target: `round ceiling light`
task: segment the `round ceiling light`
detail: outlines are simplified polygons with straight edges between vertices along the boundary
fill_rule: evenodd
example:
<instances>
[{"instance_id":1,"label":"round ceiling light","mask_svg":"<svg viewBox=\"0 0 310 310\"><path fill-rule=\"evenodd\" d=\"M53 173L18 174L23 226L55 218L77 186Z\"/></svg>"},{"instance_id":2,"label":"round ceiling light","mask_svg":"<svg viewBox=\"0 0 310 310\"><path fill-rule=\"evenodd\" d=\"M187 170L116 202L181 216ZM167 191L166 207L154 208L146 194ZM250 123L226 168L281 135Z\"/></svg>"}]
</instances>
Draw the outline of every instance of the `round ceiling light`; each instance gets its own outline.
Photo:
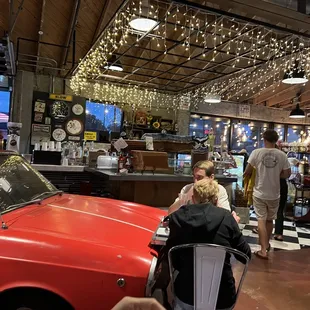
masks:
<instances>
[{"instance_id":1,"label":"round ceiling light","mask_svg":"<svg viewBox=\"0 0 310 310\"><path fill-rule=\"evenodd\" d=\"M221 98L220 95L212 94L207 94L204 100L205 100L206 103L219 103L221 102Z\"/></svg>"},{"instance_id":2,"label":"round ceiling light","mask_svg":"<svg viewBox=\"0 0 310 310\"><path fill-rule=\"evenodd\" d=\"M110 64L112 65L106 64L108 65L104 66L104 69L115 71L121 72L122 70L123 72L123 67L122 67L116 63L114 64Z\"/></svg>"},{"instance_id":3,"label":"round ceiling light","mask_svg":"<svg viewBox=\"0 0 310 310\"><path fill-rule=\"evenodd\" d=\"M286 72L285 73L282 82L285 84L293 85L294 84L303 84L307 82L308 82L308 80L306 76L306 74L302 67L299 67L298 62L296 61L293 69L289 70Z\"/></svg>"},{"instance_id":4,"label":"round ceiling light","mask_svg":"<svg viewBox=\"0 0 310 310\"><path fill-rule=\"evenodd\" d=\"M140 18L139 17L132 19L129 23L130 27L135 30L144 32L148 32L152 30L158 28L158 22L152 19L146 18ZM156 26L157 24L157 28Z\"/></svg>"},{"instance_id":5,"label":"round ceiling light","mask_svg":"<svg viewBox=\"0 0 310 310\"><path fill-rule=\"evenodd\" d=\"M107 62L103 68L107 70L110 70L119 72L123 71L123 68L120 62L117 58L116 55L112 55L110 59Z\"/></svg>"},{"instance_id":6,"label":"round ceiling light","mask_svg":"<svg viewBox=\"0 0 310 310\"><path fill-rule=\"evenodd\" d=\"M292 77L290 78L286 78L281 81L285 84L291 84L289 85L298 84L303 84L309 81L308 80L308 79L304 77L299 77L301 78L296 77Z\"/></svg>"}]
</instances>

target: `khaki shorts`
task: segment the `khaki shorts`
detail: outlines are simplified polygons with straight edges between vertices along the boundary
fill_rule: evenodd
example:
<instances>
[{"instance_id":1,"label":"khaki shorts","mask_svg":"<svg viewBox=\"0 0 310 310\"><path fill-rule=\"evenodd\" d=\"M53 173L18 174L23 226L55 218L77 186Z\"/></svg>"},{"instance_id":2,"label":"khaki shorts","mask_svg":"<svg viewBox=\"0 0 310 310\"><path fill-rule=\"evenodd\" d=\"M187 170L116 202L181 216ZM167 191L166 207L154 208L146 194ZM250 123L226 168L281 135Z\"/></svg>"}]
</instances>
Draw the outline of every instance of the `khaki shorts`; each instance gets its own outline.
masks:
<instances>
[{"instance_id":1,"label":"khaki shorts","mask_svg":"<svg viewBox=\"0 0 310 310\"><path fill-rule=\"evenodd\" d=\"M268 220L275 220L277 217L277 213L278 211L280 198L275 200L266 200L258 198L254 196L253 197L253 202L254 208L257 218L257 219Z\"/></svg>"}]
</instances>

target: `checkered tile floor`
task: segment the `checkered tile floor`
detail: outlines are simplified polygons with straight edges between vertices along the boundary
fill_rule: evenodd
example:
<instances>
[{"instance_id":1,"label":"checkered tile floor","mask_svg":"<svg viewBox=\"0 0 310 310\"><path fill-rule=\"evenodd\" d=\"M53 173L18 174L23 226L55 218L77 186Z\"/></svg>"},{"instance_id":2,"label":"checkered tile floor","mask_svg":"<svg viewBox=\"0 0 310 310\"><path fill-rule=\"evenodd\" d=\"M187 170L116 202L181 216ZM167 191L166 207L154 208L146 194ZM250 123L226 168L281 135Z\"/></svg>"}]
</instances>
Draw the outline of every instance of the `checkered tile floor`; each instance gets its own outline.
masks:
<instances>
[{"instance_id":1,"label":"checkered tile floor","mask_svg":"<svg viewBox=\"0 0 310 310\"><path fill-rule=\"evenodd\" d=\"M306 224L296 223L295 227L293 222L285 221L284 224L284 242L273 240L270 241L271 247L275 250L298 250L305 247L310 247L310 225ZM246 225L239 225L245 238L251 247L252 251L256 251L260 248L258 244L258 235L252 232L252 229L257 227L257 220L254 212L251 212L250 219L250 223Z\"/></svg>"},{"instance_id":2,"label":"checkered tile floor","mask_svg":"<svg viewBox=\"0 0 310 310\"><path fill-rule=\"evenodd\" d=\"M281 250L301 250L299 249L310 247L310 224L305 224L297 223L294 227L294 223L290 221L284 221L284 242L273 240L270 241L272 250L276 251ZM245 238L249 244L253 253L261 248L258 244L258 235L253 233L252 229L257 227L257 221L256 216L254 211L251 211L250 218L250 223L246 225L239 224L239 226ZM169 208L162 208L163 210L167 211Z\"/></svg>"}]
</instances>

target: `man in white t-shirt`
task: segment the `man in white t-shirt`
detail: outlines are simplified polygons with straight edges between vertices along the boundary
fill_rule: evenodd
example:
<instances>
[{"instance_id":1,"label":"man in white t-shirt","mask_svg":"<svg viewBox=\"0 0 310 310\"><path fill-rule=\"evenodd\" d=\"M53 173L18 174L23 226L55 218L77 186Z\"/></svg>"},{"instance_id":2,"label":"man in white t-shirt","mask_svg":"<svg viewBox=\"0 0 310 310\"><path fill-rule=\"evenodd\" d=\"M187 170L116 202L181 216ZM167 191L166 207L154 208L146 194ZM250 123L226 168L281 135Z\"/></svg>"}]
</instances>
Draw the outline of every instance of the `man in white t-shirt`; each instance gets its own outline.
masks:
<instances>
[{"instance_id":1,"label":"man in white t-shirt","mask_svg":"<svg viewBox=\"0 0 310 310\"><path fill-rule=\"evenodd\" d=\"M280 192L280 178L288 178L291 173L290 165L285 153L276 148L276 143L279 137L276 131L272 130L266 130L263 135L265 148L254 150L249 157L247 167L244 174L249 176L252 174L254 167L256 170L256 175L255 184L253 192L253 203L258 221L258 225L259 241L261 246L261 250L255 253L259 258L268 259L267 249L269 248L269 241L271 237L273 228L273 220L276 219L279 206Z\"/></svg>"},{"instance_id":2,"label":"man in white t-shirt","mask_svg":"<svg viewBox=\"0 0 310 310\"><path fill-rule=\"evenodd\" d=\"M183 187L178 197L175 201L170 207L167 214L170 214L179 209L181 206L193 203L193 186L197 181L208 178L214 179L214 174L215 170L214 165L211 161L201 161L196 163L193 168L194 182ZM231 212L231 209L226 190L222 185L219 185L219 192L218 197L217 206L225 209ZM240 219L234 211L232 214L238 223Z\"/></svg>"}]
</instances>

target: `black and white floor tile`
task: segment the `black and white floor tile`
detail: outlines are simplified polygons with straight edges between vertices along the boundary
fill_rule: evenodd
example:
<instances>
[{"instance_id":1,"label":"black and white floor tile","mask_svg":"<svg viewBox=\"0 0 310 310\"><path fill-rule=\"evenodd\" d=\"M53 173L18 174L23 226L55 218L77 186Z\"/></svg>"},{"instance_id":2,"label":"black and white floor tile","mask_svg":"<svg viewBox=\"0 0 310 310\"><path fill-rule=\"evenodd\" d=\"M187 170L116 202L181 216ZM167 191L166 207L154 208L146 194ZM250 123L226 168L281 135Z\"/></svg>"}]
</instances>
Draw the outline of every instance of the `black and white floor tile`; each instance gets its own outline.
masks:
<instances>
[{"instance_id":1,"label":"black and white floor tile","mask_svg":"<svg viewBox=\"0 0 310 310\"><path fill-rule=\"evenodd\" d=\"M299 250L305 247L310 247L310 225L308 224L294 223L290 221L284 221L284 233L283 231L284 240L283 242L274 240L271 240L270 243L273 250ZM245 225L239 225L245 238L250 245L253 252L260 249L260 247L258 244L258 235L252 232L252 229L257 227L257 220L254 212L251 212L250 220L249 224Z\"/></svg>"},{"instance_id":2,"label":"black and white floor tile","mask_svg":"<svg viewBox=\"0 0 310 310\"><path fill-rule=\"evenodd\" d=\"M310 224L295 223L291 221L284 221L284 242L273 240L270 241L271 246L273 251L284 250L299 250L303 248L310 247ZM251 211L249 224L240 224L239 226L245 238L251 247L252 252L256 251L260 249L258 242L258 235L252 232L252 229L257 227L257 221L256 216L254 211ZM161 208L166 211L167 211L167 208Z\"/></svg>"}]
</instances>

